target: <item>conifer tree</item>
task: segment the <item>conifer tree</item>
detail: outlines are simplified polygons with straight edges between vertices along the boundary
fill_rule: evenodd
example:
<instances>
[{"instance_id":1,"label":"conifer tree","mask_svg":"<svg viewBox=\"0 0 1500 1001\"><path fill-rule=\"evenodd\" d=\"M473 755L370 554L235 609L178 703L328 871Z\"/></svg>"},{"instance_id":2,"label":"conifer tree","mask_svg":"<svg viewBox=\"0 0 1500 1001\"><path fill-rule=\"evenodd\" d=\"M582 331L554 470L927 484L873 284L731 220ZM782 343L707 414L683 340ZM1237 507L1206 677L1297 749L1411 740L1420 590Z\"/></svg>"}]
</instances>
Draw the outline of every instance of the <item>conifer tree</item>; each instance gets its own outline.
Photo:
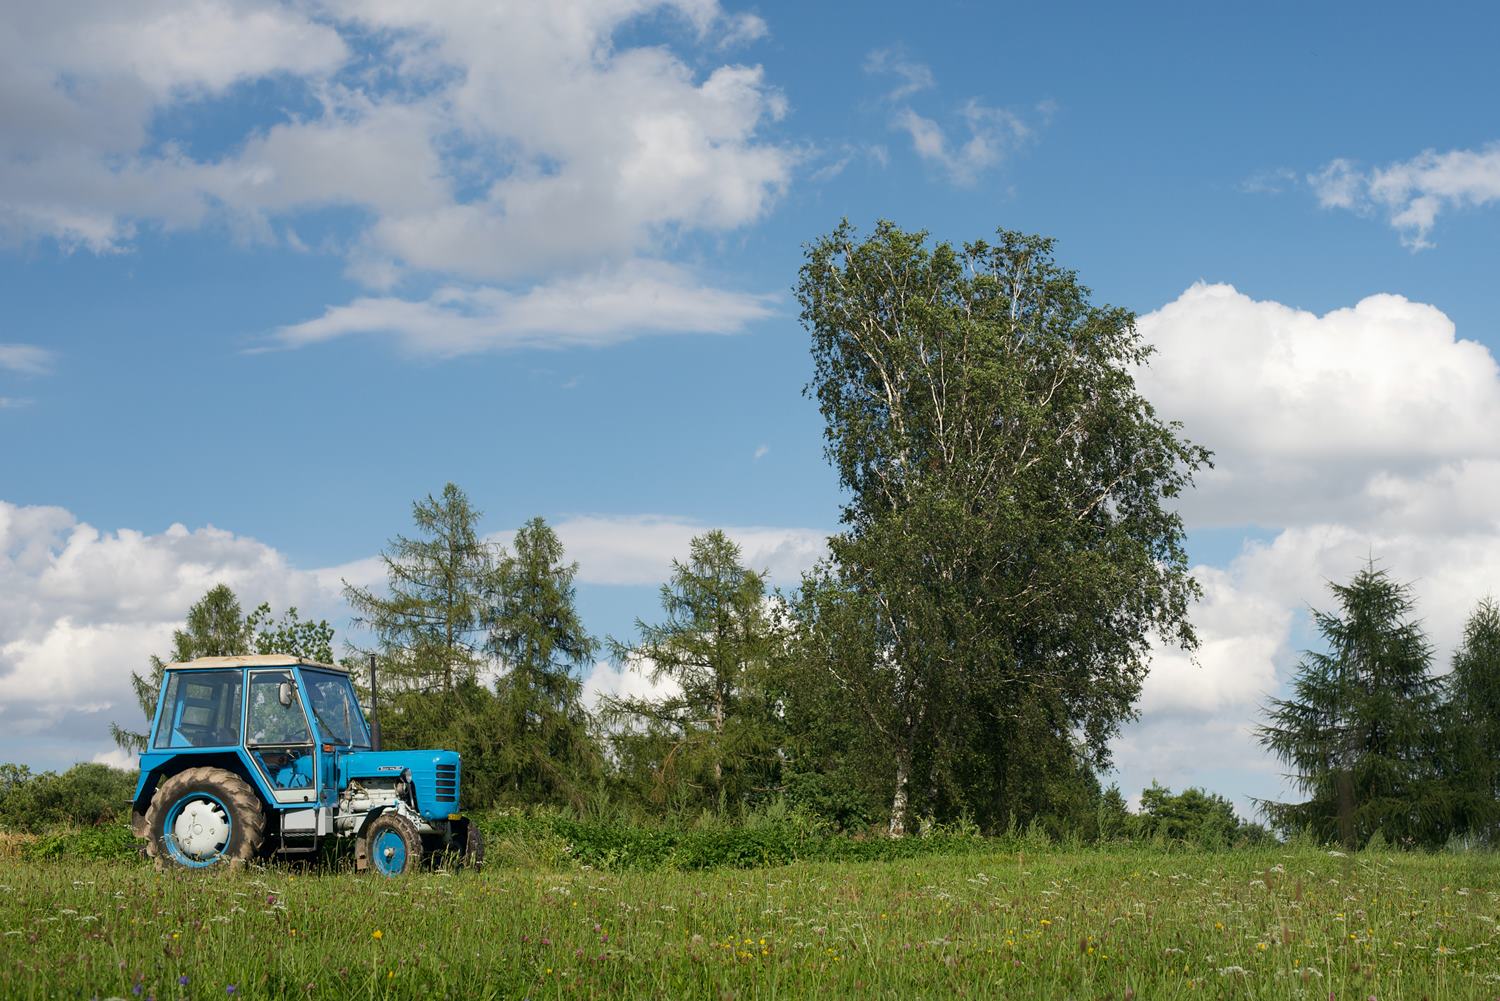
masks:
<instances>
[{"instance_id":1,"label":"conifer tree","mask_svg":"<svg viewBox=\"0 0 1500 1001\"><path fill-rule=\"evenodd\" d=\"M452 694L460 682L474 681L483 662L488 603L497 585L499 554L497 547L478 536L479 513L459 487L449 482L438 499L430 495L412 505L416 537L395 536L381 556L387 574L387 595L345 583L344 594L354 610L354 623L372 631L383 661L382 686L388 683L397 690Z\"/></svg>"},{"instance_id":2,"label":"conifer tree","mask_svg":"<svg viewBox=\"0 0 1500 1001\"><path fill-rule=\"evenodd\" d=\"M673 561L673 576L660 590L665 621L652 625L636 620L641 640L634 646L612 641L614 658L648 672L654 681L671 680L679 691L661 698L616 698L604 703L610 721L641 729L626 732L617 746L629 749L655 773L657 799L738 813L759 792L769 791L776 768L777 745L769 682L776 641L762 575L742 565L740 548L723 532L715 529L691 540L687 562Z\"/></svg>"},{"instance_id":3,"label":"conifer tree","mask_svg":"<svg viewBox=\"0 0 1500 1001\"><path fill-rule=\"evenodd\" d=\"M508 796L522 802L551 801L580 802L587 785L601 774L602 760L589 731L589 718L581 702L580 673L590 666L598 644L585 630L576 609L574 581L579 565L565 564L563 544L543 519L537 516L516 532L513 554L500 561L498 590L490 621L487 650L498 658L502 673L495 685L504 736L496 750L496 780Z\"/></svg>"},{"instance_id":4,"label":"conifer tree","mask_svg":"<svg viewBox=\"0 0 1500 1001\"><path fill-rule=\"evenodd\" d=\"M1262 803L1272 823L1283 830L1305 830L1354 850L1379 831L1387 842L1400 845L1431 845L1444 841L1450 804L1440 776L1441 682L1429 673L1433 651L1419 623L1412 618L1413 606L1409 585L1400 584L1371 562L1346 584L1329 584L1340 610L1336 613L1313 611L1313 618L1328 648L1326 652L1307 652L1299 665L1291 699L1274 699L1267 708L1268 721L1259 728L1260 742L1291 768L1290 778L1308 798L1304 803Z\"/></svg>"},{"instance_id":5,"label":"conifer tree","mask_svg":"<svg viewBox=\"0 0 1500 1001\"><path fill-rule=\"evenodd\" d=\"M1445 721L1449 735L1450 767L1455 798L1455 828L1493 846L1500 838L1500 604L1488 597L1478 604L1466 622L1462 643L1454 655L1449 680L1449 699Z\"/></svg>"}]
</instances>

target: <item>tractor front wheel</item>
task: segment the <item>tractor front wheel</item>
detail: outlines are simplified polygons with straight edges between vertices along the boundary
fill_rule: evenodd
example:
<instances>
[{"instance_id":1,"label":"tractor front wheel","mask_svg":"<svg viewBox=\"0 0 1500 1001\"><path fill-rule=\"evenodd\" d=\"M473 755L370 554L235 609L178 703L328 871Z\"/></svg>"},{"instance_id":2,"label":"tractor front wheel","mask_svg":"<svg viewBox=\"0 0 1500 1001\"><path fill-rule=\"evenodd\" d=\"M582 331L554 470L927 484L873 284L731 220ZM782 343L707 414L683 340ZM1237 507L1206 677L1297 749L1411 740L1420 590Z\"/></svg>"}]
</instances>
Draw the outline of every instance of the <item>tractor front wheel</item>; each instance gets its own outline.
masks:
<instances>
[{"instance_id":1,"label":"tractor front wheel","mask_svg":"<svg viewBox=\"0 0 1500 1001\"><path fill-rule=\"evenodd\" d=\"M259 851L264 840L265 816L255 791L235 773L220 768L198 767L186 769L162 782L155 793L145 815L147 831L146 852L160 866L169 865L190 870L203 869L220 863L239 864L251 860Z\"/></svg>"},{"instance_id":2,"label":"tractor front wheel","mask_svg":"<svg viewBox=\"0 0 1500 1001\"><path fill-rule=\"evenodd\" d=\"M374 871L386 876L394 877L413 871L419 866L423 855L423 846L420 832L410 820L398 814L388 812L380 815L370 822L361 841L359 856Z\"/></svg>"}]
</instances>

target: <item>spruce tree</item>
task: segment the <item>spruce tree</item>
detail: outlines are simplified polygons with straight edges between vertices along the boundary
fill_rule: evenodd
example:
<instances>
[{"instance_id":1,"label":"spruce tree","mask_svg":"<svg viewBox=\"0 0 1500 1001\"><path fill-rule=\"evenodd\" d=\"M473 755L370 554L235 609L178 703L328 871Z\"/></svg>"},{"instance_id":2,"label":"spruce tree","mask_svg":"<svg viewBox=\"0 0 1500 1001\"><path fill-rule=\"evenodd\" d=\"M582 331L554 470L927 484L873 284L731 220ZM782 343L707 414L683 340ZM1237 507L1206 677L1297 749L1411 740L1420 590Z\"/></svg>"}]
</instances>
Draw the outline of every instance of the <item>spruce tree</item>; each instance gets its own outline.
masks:
<instances>
[{"instance_id":1,"label":"spruce tree","mask_svg":"<svg viewBox=\"0 0 1500 1001\"><path fill-rule=\"evenodd\" d=\"M1478 604L1466 622L1462 642L1453 657L1445 722L1448 731L1449 765L1455 797L1455 829L1493 846L1500 838L1500 604L1488 597Z\"/></svg>"},{"instance_id":2,"label":"spruce tree","mask_svg":"<svg viewBox=\"0 0 1500 1001\"><path fill-rule=\"evenodd\" d=\"M1290 780L1309 798L1301 803L1262 803L1272 823L1283 830L1304 830L1354 850L1379 831L1389 844L1432 845L1445 840L1450 803L1440 780L1441 681L1430 674L1432 649L1419 623L1412 618L1413 606L1409 585L1400 584L1371 562L1346 584L1329 584L1339 606L1338 614L1314 611L1312 616L1328 648L1326 652L1307 652L1299 665L1291 699L1274 699L1267 708L1268 721L1259 728L1260 742L1291 768Z\"/></svg>"}]
</instances>

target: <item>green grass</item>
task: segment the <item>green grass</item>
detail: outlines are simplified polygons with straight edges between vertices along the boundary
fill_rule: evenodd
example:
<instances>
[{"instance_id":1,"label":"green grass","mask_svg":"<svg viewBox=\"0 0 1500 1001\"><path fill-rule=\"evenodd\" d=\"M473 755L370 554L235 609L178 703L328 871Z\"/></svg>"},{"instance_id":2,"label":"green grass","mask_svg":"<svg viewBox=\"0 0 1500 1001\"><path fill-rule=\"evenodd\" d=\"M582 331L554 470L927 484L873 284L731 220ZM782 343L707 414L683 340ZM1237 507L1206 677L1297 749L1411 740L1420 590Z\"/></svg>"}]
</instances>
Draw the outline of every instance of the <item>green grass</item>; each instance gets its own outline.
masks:
<instances>
[{"instance_id":1,"label":"green grass","mask_svg":"<svg viewBox=\"0 0 1500 1001\"><path fill-rule=\"evenodd\" d=\"M1097 851L979 854L873 862L804 862L764 869L672 872L491 868L479 873L425 872L393 881L338 871L258 870L160 874L140 864L89 860L0 861L0 998L143 997L676 998L1127 998L1465 999L1499 998L1500 859L1484 855L1333 854L1309 849L1195 853L1124 847Z\"/></svg>"}]
</instances>

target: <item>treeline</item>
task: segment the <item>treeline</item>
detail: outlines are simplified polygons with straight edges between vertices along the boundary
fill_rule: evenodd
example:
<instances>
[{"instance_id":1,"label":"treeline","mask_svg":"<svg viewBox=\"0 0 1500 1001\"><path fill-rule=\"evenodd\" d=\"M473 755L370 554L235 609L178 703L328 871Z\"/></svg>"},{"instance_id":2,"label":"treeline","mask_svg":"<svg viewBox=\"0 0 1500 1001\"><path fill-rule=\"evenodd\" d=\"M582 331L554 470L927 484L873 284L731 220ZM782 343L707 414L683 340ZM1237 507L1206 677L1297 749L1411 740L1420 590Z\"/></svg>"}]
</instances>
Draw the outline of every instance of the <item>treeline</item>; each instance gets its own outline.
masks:
<instances>
[{"instance_id":1,"label":"treeline","mask_svg":"<svg viewBox=\"0 0 1500 1001\"><path fill-rule=\"evenodd\" d=\"M412 529L384 548L385 588L347 587L346 595L369 646L348 653L379 658L383 728L390 746L449 746L464 753L466 797L472 805L550 804L576 810L621 803L646 816L741 818L779 800L842 831L878 828L896 837L930 825L971 824L985 833L1024 828L1062 837L1155 836L1146 824L1218 841L1250 836L1216 796L1144 792L1141 821L1099 779L1111 767L1109 743L1134 713L1153 644L1197 647L1189 610L1201 591L1190 574L1177 501L1212 455L1158 416L1133 379L1151 355L1128 310L1094 304L1075 274L1055 261L1051 240L1007 231L959 248L883 222L866 238L845 223L807 247L796 290L814 364L806 392L823 414L825 451L846 499L826 557L785 592L774 592L727 535L710 531L693 540L661 587L660 608L624 640L594 637L580 620L573 595L577 568L543 519L528 521L504 550L479 534L479 514L454 484L414 504ZM1365 615L1321 619L1331 652L1310 657L1294 699L1274 704L1263 737L1302 783L1307 803L1266 805L1273 825L1359 843L1380 831L1395 843L1430 844L1457 832L1492 837L1496 759L1488 681L1440 683L1425 672L1430 654L1410 623L1386 629ZM207 596L174 639L173 658L255 650L329 655L328 624L242 611L226 589ZM618 697L585 707L581 681L601 656L663 683L661 697ZM159 663L135 679L145 707L159 682ZM1481 651L1476 667L1457 676L1492 679L1493 656ZM1383 614L1405 613L1387 594Z\"/></svg>"}]
</instances>

